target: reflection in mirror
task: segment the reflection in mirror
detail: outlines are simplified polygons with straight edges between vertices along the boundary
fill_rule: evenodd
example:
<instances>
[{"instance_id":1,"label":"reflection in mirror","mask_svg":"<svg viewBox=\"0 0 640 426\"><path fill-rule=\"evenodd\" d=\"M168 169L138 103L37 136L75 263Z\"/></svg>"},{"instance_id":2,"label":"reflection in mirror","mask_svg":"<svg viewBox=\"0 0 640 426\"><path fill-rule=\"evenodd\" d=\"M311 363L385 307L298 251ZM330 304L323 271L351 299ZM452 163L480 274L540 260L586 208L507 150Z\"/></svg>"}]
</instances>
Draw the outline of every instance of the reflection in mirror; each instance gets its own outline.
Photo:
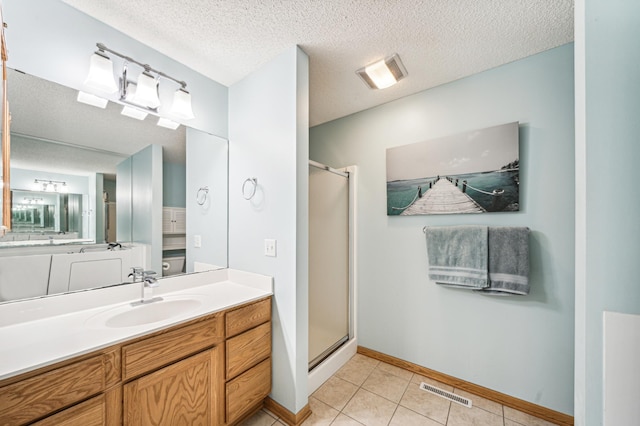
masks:
<instances>
[{"instance_id":1,"label":"reflection in mirror","mask_svg":"<svg viewBox=\"0 0 640 426\"><path fill-rule=\"evenodd\" d=\"M186 130L183 125L175 130L158 127L152 117L139 121L119 114L122 106L110 102L104 110L77 102L77 91L9 68L8 73L8 93L12 117L11 128L11 150L12 230L0 238L0 302L61 293L129 282L130 268L136 266L155 270L159 276L192 271L194 266L185 266L184 259L188 257L186 239L187 209L192 207L186 196L186 158L187 134L200 139L210 137L225 144L225 149L219 150L220 160L211 159L211 164L221 165L226 169L217 171L223 178L211 184L213 193L218 191L221 195L214 205L224 219L217 231L224 242L224 253L217 259L210 258L204 263L226 267L226 196L227 156L226 141L193 129ZM167 228L167 211L182 219L182 227Z\"/></svg>"}]
</instances>

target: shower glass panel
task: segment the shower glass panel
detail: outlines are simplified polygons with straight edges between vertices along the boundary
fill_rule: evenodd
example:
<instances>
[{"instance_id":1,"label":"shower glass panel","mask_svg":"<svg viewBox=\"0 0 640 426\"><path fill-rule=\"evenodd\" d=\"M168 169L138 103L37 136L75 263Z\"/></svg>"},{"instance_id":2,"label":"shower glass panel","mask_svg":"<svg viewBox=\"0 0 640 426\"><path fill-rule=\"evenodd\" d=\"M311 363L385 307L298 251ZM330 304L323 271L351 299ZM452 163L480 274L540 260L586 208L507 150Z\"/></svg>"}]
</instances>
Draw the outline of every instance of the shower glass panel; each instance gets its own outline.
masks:
<instances>
[{"instance_id":1,"label":"shower glass panel","mask_svg":"<svg viewBox=\"0 0 640 426\"><path fill-rule=\"evenodd\" d=\"M349 339L349 184L348 175L337 173L310 165L309 173L309 369L313 368Z\"/></svg>"}]
</instances>

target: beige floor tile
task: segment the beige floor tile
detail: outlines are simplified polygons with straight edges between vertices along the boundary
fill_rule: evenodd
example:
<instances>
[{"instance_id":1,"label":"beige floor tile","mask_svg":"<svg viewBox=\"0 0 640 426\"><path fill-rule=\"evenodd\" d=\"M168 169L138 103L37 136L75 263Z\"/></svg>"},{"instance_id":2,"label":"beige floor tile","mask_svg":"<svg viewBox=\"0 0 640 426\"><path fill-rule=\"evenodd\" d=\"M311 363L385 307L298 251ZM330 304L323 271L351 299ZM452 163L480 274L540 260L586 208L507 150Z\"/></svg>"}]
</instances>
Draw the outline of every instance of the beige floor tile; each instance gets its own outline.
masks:
<instances>
[{"instance_id":1,"label":"beige floor tile","mask_svg":"<svg viewBox=\"0 0 640 426\"><path fill-rule=\"evenodd\" d=\"M377 368L376 367L363 384L362 388L381 396L395 403L399 403L409 383L409 378L404 379Z\"/></svg>"},{"instance_id":2,"label":"beige floor tile","mask_svg":"<svg viewBox=\"0 0 640 426\"><path fill-rule=\"evenodd\" d=\"M395 411L397 405L386 399L363 389L359 389L343 410L343 413L363 424L369 426L387 426Z\"/></svg>"},{"instance_id":3,"label":"beige floor tile","mask_svg":"<svg viewBox=\"0 0 640 426\"><path fill-rule=\"evenodd\" d=\"M453 387L438 381L429 378L418 374L414 374L412 377L411 382L414 383L421 384L419 383L424 382L431 385L439 388L446 391L453 392L454 388Z\"/></svg>"},{"instance_id":4,"label":"beige floor tile","mask_svg":"<svg viewBox=\"0 0 640 426\"><path fill-rule=\"evenodd\" d=\"M313 397L309 397L309 402L310 408L312 412L311 416L305 420L302 424L304 426L326 426L330 425L340 412L335 409Z\"/></svg>"},{"instance_id":5,"label":"beige floor tile","mask_svg":"<svg viewBox=\"0 0 640 426\"><path fill-rule=\"evenodd\" d=\"M408 409L402 406L398 406L396 411L393 416L389 426L441 426L441 424L437 422L419 414Z\"/></svg>"},{"instance_id":6,"label":"beige floor tile","mask_svg":"<svg viewBox=\"0 0 640 426\"><path fill-rule=\"evenodd\" d=\"M268 413L263 410L260 410L255 414L251 417L247 419L240 424L242 426L271 426L276 423L277 419Z\"/></svg>"},{"instance_id":7,"label":"beige floor tile","mask_svg":"<svg viewBox=\"0 0 640 426\"><path fill-rule=\"evenodd\" d=\"M278 421L272 426L288 426L287 424L280 422L282 421Z\"/></svg>"},{"instance_id":8,"label":"beige floor tile","mask_svg":"<svg viewBox=\"0 0 640 426\"><path fill-rule=\"evenodd\" d=\"M449 400L419 389L419 382L417 383L411 383L407 388L400 402L400 405L425 416L438 422L444 424L446 423L449 410L451 403Z\"/></svg>"},{"instance_id":9,"label":"beige floor tile","mask_svg":"<svg viewBox=\"0 0 640 426\"><path fill-rule=\"evenodd\" d=\"M338 377L360 386L366 379L377 365L379 361L364 356L360 354L355 354L347 363L336 372L334 376Z\"/></svg>"},{"instance_id":10,"label":"beige floor tile","mask_svg":"<svg viewBox=\"0 0 640 426\"><path fill-rule=\"evenodd\" d=\"M452 403L447 422L447 426L503 426L503 417L476 407L468 408L456 403Z\"/></svg>"},{"instance_id":11,"label":"beige floor tile","mask_svg":"<svg viewBox=\"0 0 640 426\"><path fill-rule=\"evenodd\" d=\"M331 425L332 426L364 426L359 422L349 417L342 413L340 413L336 418Z\"/></svg>"},{"instance_id":12,"label":"beige floor tile","mask_svg":"<svg viewBox=\"0 0 640 426\"><path fill-rule=\"evenodd\" d=\"M455 389L454 393L461 396L472 400L472 406L477 407L501 416L503 415L503 409L501 404L495 402L468 392L464 391L460 389Z\"/></svg>"},{"instance_id":13,"label":"beige floor tile","mask_svg":"<svg viewBox=\"0 0 640 426\"><path fill-rule=\"evenodd\" d=\"M351 399L358 389L357 386L350 382L334 376L326 381L323 385L314 392L312 396L327 404L337 410L341 411L350 399Z\"/></svg>"},{"instance_id":14,"label":"beige floor tile","mask_svg":"<svg viewBox=\"0 0 640 426\"><path fill-rule=\"evenodd\" d=\"M519 411L506 406L504 408L504 415L505 419L513 420L518 424L524 426L554 426L554 424Z\"/></svg>"},{"instance_id":15,"label":"beige floor tile","mask_svg":"<svg viewBox=\"0 0 640 426\"><path fill-rule=\"evenodd\" d=\"M380 362L375 369L378 369L394 375L399 377L403 379L410 380L414 374L409 371L395 366L384 362Z\"/></svg>"}]
</instances>

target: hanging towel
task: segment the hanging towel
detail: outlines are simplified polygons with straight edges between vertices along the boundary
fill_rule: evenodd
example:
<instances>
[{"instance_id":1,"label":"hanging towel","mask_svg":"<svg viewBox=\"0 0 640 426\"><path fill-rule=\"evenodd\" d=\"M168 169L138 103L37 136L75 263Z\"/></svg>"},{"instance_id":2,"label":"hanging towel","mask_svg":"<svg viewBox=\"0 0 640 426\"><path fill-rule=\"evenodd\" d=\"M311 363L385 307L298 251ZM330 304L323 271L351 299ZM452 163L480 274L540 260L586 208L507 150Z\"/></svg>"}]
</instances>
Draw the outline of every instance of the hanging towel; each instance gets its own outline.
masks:
<instances>
[{"instance_id":1,"label":"hanging towel","mask_svg":"<svg viewBox=\"0 0 640 426\"><path fill-rule=\"evenodd\" d=\"M498 295L507 295L511 294L522 295L529 295L529 246L528 242L530 230L526 227L489 227L488 234L489 266L488 264L490 286L480 291L487 294Z\"/></svg>"},{"instance_id":2,"label":"hanging towel","mask_svg":"<svg viewBox=\"0 0 640 426\"><path fill-rule=\"evenodd\" d=\"M425 229L429 267L429 278L439 284L454 286L472 289L481 289L488 286L488 226L445 226L443 227L429 227Z\"/></svg>"}]
</instances>

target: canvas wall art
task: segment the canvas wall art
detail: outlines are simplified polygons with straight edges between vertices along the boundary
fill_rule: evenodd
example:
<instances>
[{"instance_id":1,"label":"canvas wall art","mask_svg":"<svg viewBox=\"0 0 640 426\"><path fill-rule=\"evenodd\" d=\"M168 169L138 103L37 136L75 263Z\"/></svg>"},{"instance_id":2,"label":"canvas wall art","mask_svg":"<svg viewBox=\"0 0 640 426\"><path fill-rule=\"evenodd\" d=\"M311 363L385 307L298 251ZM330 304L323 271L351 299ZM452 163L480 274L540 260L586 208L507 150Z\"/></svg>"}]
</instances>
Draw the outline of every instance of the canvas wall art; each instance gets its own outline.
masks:
<instances>
[{"instance_id":1,"label":"canvas wall art","mask_svg":"<svg viewBox=\"0 0 640 426\"><path fill-rule=\"evenodd\" d=\"M411 215L477 213L519 211L520 202L519 197L519 151L518 122L513 122L470 132L387 149L386 156L387 200L387 215Z\"/></svg>"}]
</instances>

